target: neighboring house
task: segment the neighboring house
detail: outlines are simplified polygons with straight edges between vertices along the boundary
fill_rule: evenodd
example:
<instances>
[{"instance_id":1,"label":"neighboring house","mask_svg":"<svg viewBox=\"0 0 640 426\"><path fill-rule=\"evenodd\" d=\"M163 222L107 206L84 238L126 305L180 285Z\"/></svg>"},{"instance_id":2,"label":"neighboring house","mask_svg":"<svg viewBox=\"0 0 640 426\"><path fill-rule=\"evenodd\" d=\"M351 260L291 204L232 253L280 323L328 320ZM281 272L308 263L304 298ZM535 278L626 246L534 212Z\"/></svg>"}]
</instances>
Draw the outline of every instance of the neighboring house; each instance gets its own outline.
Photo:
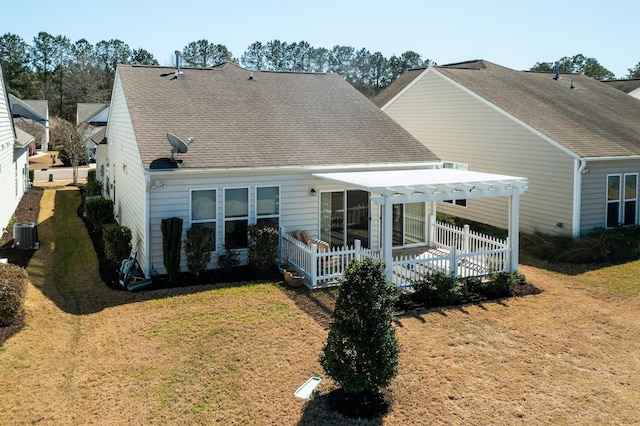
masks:
<instances>
[{"instance_id":1,"label":"neighboring house","mask_svg":"<svg viewBox=\"0 0 640 426\"><path fill-rule=\"evenodd\" d=\"M618 80L611 80L604 81L602 82L624 92L636 98L640 99L640 79L622 79Z\"/></svg>"},{"instance_id":2,"label":"neighboring house","mask_svg":"<svg viewBox=\"0 0 640 426\"><path fill-rule=\"evenodd\" d=\"M23 130L35 136L36 136L36 150L42 153L46 153L48 149L49 137L49 127L50 129L48 102L47 100L21 100L13 95L9 94L9 99L11 107L11 111L15 126L19 127Z\"/></svg>"},{"instance_id":3,"label":"neighboring house","mask_svg":"<svg viewBox=\"0 0 640 426\"><path fill-rule=\"evenodd\" d=\"M87 131L86 133L88 154L91 161L95 161L96 157L97 145L94 140L101 140L104 136L104 131L108 121L109 104L103 103L78 103L77 108L76 121L77 125L87 125ZM101 135L94 137L97 133L101 133Z\"/></svg>"},{"instance_id":4,"label":"neighboring house","mask_svg":"<svg viewBox=\"0 0 640 426\"><path fill-rule=\"evenodd\" d=\"M485 172L526 176L529 181L529 189L521 201L520 223L523 230L578 236L598 228L638 224L638 174L640 170L640 100L584 75L563 74L559 75L513 70L482 60L467 62L409 71L373 100L379 107L437 155L453 167ZM445 206L441 210L462 217L501 227L509 225L503 218L495 216L494 211L505 200L470 200Z\"/></svg>"},{"instance_id":5,"label":"neighboring house","mask_svg":"<svg viewBox=\"0 0 640 426\"><path fill-rule=\"evenodd\" d=\"M3 235L23 195L29 187L28 176L28 146L34 140L32 136L18 129L14 129L8 97L1 67L0 68L0 200L0 231Z\"/></svg>"},{"instance_id":6,"label":"neighboring house","mask_svg":"<svg viewBox=\"0 0 640 426\"><path fill-rule=\"evenodd\" d=\"M386 260L388 277L392 272L392 249L427 245L435 237L426 220L435 213L436 200L484 197L510 198L512 206L494 214L518 217L518 198L527 186L524 178L441 169L440 159L336 74L249 71L228 62L212 68L198 69L119 65L116 72L106 136L98 146L97 176L103 185L103 195L113 200L117 222L131 229L141 268L147 276L166 273L163 263L161 219L178 216L184 220L184 229L203 226L215 229L215 246L210 267L217 267L217 256L227 247L238 249L242 260L246 263L247 227L251 224L271 224L287 231L304 230L313 238L320 238L336 250L357 243ZM291 262L316 282L317 262ZM501 253L510 256L510 269L517 269L517 251L505 246ZM181 139L181 152L172 151L167 134L171 133ZM517 219L511 231L517 233ZM184 252L181 267L186 270Z\"/></svg>"}]
</instances>

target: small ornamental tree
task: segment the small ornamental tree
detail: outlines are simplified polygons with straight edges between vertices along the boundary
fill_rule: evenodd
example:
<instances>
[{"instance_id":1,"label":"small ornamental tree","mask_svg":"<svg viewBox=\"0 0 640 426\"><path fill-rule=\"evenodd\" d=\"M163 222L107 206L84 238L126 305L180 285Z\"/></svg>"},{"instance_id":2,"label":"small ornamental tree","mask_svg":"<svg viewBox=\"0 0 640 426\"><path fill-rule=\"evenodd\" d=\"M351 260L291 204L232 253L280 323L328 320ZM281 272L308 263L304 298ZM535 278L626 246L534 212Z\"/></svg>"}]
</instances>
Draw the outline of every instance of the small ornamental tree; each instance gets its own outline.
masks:
<instances>
[{"instance_id":1,"label":"small ornamental tree","mask_svg":"<svg viewBox=\"0 0 640 426\"><path fill-rule=\"evenodd\" d=\"M161 219L161 230L163 238L163 263L171 281L173 281L180 269L181 253L180 254L183 219L176 217L169 218Z\"/></svg>"},{"instance_id":2,"label":"small ornamental tree","mask_svg":"<svg viewBox=\"0 0 640 426\"><path fill-rule=\"evenodd\" d=\"M262 273L266 273L275 268L277 258L279 254L278 250L279 238L279 232L276 227L269 225L250 225L248 231L249 236L248 247L248 261L251 266Z\"/></svg>"},{"instance_id":3,"label":"small ornamental tree","mask_svg":"<svg viewBox=\"0 0 640 426\"><path fill-rule=\"evenodd\" d=\"M215 248L215 236L213 228L203 227L193 227L187 230L185 244L185 251L187 259L187 266L192 274L197 275L206 268L211 259L211 253Z\"/></svg>"},{"instance_id":4,"label":"small ornamental tree","mask_svg":"<svg viewBox=\"0 0 640 426\"><path fill-rule=\"evenodd\" d=\"M370 258L366 258L360 261L356 260L350 262L345 271L345 280L339 290L326 343L319 360L326 374L338 383L346 394L356 394L377 393L380 388L388 386L398 372L400 346L393 325L393 308L398 296L397 290L386 280L384 262Z\"/></svg>"}]
</instances>

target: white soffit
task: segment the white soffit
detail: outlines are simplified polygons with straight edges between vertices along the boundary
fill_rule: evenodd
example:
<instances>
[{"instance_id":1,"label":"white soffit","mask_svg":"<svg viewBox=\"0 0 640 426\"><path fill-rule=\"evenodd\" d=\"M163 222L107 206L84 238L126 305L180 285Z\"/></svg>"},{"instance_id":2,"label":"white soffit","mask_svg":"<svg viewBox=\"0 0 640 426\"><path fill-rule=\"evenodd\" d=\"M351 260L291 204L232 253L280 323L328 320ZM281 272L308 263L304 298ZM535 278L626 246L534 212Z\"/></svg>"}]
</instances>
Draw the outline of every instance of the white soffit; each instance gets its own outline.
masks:
<instances>
[{"instance_id":1,"label":"white soffit","mask_svg":"<svg viewBox=\"0 0 640 426\"><path fill-rule=\"evenodd\" d=\"M384 195L394 195L423 194L427 195L457 192L483 192L488 197L499 195L494 193L509 188L518 190L520 194L527 190L528 180L523 177L518 177L488 173L451 169L418 169L416 170L402 170L330 173L315 173L313 176L326 180Z\"/></svg>"}]
</instances>

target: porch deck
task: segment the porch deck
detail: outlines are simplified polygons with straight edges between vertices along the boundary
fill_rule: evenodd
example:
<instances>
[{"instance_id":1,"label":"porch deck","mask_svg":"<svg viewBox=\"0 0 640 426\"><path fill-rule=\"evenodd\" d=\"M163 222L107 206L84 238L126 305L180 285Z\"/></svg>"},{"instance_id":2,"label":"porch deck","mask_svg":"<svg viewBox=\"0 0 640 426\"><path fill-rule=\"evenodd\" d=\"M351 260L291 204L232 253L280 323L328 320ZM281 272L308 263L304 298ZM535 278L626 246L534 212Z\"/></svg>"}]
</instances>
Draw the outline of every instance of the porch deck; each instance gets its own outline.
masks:
<instances>
[{"instance_id":1,"label":"porch deck","mask_svg":"<svg viewBox=\"0 0 640 426\"><path fill-rule=\"evenodd\" d=\"M416 280L428 273L441 272L457 277L485 276L493 272L509 271L508 254L511 249L508 238L504 240L470 231L468 227L459 228L432 220L432 240L429 245L392 250L391 278L393 285L399 288L411 287ZM309 289L339 285L343 279L345 266L353 259L360 259L367 257L381 258L381 251L362 248L358 239L353 247L337 248L320 252L317 244L307 245L288 234L281 229L281 240L282 260L305 277L305 283Z\"/></svg>"}]
</instances>

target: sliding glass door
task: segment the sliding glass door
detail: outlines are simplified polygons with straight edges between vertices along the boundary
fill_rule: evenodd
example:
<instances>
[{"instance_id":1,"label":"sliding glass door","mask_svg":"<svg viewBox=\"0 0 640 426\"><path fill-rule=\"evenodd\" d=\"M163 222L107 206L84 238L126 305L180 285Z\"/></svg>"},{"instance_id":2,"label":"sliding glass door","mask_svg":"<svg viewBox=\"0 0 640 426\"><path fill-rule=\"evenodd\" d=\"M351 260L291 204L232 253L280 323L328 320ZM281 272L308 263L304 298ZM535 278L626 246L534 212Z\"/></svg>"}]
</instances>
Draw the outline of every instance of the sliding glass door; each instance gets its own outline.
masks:
<instances>
[{"instance_id":1,"label":"sliding glass door","mask_svg":"<svg viewBox=\"0 0 640 426\"><path fill-rule=\"evenodd\" d=\"M405 204L393 204L393 227L392 231L393 239L393 246L398 247L421 244L426 241L426 230L425 203L409 203Z\"/></svg>"},{"instance_id":2,"label":"sliding glass door","mask_svg":"<svg viewBox=\"0 0 640 426\"><path fill-rule=\"evenodd\" d=\"M333 247L352 246L357 238L360 240L363 247L369 247L369 226L370 210L369 193L364 191L356 190L343 191L321 192L321 239L327 242Z\"/></svg>"}]
</instances>

